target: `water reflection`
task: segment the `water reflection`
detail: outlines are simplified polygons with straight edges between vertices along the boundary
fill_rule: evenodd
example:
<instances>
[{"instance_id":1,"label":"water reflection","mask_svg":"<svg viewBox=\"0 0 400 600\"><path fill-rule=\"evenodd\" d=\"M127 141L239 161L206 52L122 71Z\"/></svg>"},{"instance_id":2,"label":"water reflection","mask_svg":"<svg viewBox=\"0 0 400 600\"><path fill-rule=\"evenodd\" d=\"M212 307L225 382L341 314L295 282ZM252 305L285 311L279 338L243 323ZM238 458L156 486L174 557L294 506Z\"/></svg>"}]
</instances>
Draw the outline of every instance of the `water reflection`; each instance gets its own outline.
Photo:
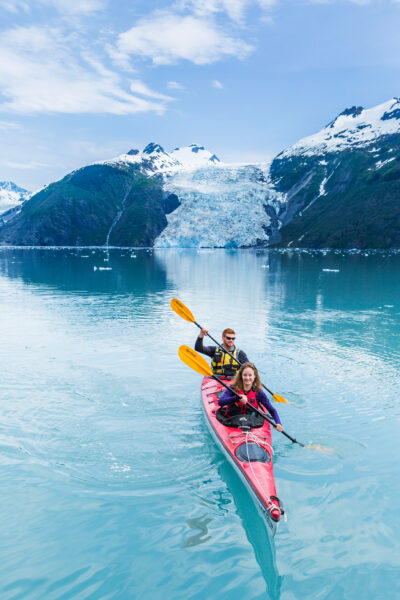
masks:
<instances>
[{"instance_id":1,"label":"water reflection","mask_svg":"<svg viewBox=\"0 0 400 600\"><path fill-rule=\"evenodd\" d=\"M283 252L271 250L218 250L205 252L187 249L168 251L156 249L154 253L156 262L164 267L170 285L185 294L179 299L188 304L198 321L212 326L214 333L231 324L237 331L238 344L246 350L250 358L255 358L251 350L259 341L274 340L289 333L291 339L294 330L307 344L315 337L320 341L325 337L342 346L354 347L356 343L362 351L388 356L399 355L397 339L400 332L400 280L393 275L400 269L400 254L375 252L360 254L313 252ZM385 345L382 344L382 329L385 333Z\"/></svg>"},{"instance_id":2,"label":"water reflection","mask_svg":"<svg viewBox=\"0 0 400 600\"><path fill-rule=\"evenodd\" d=\"M208 524L213 520L205 515L195 518L189 519L186 521L190 529L195 530L199 530L197 534L187 537L182 547L185 548L197 546L207 541L212 538L208 533Z\"/></svg>"},{"instance_id":3,"label":"water reflection","mask_svg":"<svg viewBox=\"0 0 400 600\"><path fill-rule=\"evenodd\" d=\"M269 596L272 600L279 600L282 578L278 572L276 564L276 557L274 541L269 534L266 524L256 508L251 498L244 485L232 467L226 460L222 460L218 466L218 473L227 486L231 494L238 514L241 520L247 538L253 549L256 560L259 566L266 585Z\"/></svg>"},{"instance_id":4,"label":"water reflection","mask_svg":"<svg viewBox=\"0 0 400 600\"><path fill-rule=\"evenodd\" d=\"M93 249L16 249L0 248L0 275L13 279L21 279L24 283L50 287L66 292L89 294L112 294L131 293L139 295L152 294L164 291L166 287L166 275L165 270L159 261L155 261L150 250Z\"/></svg>"}]
</instances>

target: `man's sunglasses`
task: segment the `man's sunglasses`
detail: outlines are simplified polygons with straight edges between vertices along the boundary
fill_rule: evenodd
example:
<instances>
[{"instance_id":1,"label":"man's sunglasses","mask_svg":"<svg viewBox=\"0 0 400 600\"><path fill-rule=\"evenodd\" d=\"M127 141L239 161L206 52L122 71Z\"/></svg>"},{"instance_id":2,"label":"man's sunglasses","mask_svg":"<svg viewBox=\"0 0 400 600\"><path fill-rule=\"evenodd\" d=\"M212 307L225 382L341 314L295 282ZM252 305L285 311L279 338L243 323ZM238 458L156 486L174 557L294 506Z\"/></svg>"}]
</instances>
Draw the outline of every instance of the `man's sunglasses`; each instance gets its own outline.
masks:
<instances>
[{"instance_id":1,"label":"man's sunglasses","mask_svg":"<svg viewBox=\"0 0 400 600\"><path fill-rule=\"evenodd\" d=\"M234 341L236 339L235 337L225 336L226 339L230 341Z\"/></svg>"}]
</instances>

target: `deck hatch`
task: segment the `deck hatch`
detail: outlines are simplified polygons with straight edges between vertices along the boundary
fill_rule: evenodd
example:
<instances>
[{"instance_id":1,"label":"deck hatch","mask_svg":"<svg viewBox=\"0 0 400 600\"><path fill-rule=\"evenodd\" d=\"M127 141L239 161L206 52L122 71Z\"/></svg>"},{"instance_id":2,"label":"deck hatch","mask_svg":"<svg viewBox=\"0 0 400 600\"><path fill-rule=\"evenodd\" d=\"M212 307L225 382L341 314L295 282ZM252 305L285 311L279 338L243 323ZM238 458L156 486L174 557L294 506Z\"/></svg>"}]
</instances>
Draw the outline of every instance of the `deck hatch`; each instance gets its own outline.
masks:
<instances>
[{"instance_id":1,"label":"deck hatch","mask_svg":"<svg viewBox=\"0 0 400 600\"><path fill-rule=\"evenodd\" d=\"M256 443L252 442L242 443L237 449L236 452L236 456L240 461L245 462L260 462L267 463L271 461L270 456L267 450L261 446Z\"/></svg>"}]
</instances>

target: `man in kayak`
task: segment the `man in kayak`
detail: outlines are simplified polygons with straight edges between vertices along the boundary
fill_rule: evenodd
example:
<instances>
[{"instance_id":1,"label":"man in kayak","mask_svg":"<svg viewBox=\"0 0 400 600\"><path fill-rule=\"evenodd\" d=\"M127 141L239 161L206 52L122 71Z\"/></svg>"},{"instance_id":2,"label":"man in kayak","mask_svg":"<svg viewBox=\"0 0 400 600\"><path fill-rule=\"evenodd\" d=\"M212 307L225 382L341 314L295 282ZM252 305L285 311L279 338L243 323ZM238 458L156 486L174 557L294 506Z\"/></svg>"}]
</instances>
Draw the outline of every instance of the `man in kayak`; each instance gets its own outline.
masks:
<instances>
[{"instance_id":1,"label":"man in kayak","mask_svg":"<svg viewBox=\"0 0 400 600\"><path fill-rule=\"evenodd\" d=\"M217 412L217 418L219 412L223 419L217 419L226 424L226 420L239 415L248 415L252 413L251 406L266 408L276 423L276 428L279 432L283 430L279 416L276 410L271 404L263 390L259 374L257 368L252 363L248 362L241 366L234 379L229 389L225 390L219 399L218 403L221 408ZM240 395L240 401L238 398L234 392ZM265 421L261 420L260 425ZM256 416L260 417L254 412Z\"/></svg>"},{"instance_id":2,"label":"man in kayak","mask_svg":"<svg viewBox=\"0 0 400 600\"><path fill-rule=\"evenodd\" d=\"M208 328L202 328L195 344L195 350L212 358L211 366L214 374L229 377L233 377L239 369L241 364L248 362L248 358L244 351L237 348L235 344L235 331L227 327L222 333L222 345L225 352L217 346L203 346L203 339L208 333ZM233 357L229 355L232 353Z\"/></svg>"}]
</instances>

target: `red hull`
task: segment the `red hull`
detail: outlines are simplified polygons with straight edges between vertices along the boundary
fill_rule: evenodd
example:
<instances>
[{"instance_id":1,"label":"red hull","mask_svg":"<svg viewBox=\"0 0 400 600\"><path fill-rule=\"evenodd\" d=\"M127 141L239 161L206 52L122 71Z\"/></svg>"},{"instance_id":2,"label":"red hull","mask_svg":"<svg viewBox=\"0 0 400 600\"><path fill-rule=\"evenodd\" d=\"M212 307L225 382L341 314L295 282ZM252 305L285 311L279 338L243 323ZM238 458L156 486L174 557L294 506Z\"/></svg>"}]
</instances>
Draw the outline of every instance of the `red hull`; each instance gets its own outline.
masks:
<instances>
[{"instance_id":1,"label":"red hull","mask_svg":"<svg viewBox=\"0 0 400 600\"><path fill-rule=\"evenodd\" d=\"M271 438L271 426L266 420L263 426L246 432L240 429L225 426L217 420L215 413L218 408L218 400L217 393L224 389L213 377L204 377L201 390L203 406L209 428L215 440L228 457L246 484L267 522L272 534L274 535L281 516L281 512L277 498L273 470ZM249 462L239 459L237 455L238 450L241 446L241 453L246 455L247 443L251 444L255 443L267 452L270 460L266 462L253 461Z\"/></svg>"}]
</instances>

